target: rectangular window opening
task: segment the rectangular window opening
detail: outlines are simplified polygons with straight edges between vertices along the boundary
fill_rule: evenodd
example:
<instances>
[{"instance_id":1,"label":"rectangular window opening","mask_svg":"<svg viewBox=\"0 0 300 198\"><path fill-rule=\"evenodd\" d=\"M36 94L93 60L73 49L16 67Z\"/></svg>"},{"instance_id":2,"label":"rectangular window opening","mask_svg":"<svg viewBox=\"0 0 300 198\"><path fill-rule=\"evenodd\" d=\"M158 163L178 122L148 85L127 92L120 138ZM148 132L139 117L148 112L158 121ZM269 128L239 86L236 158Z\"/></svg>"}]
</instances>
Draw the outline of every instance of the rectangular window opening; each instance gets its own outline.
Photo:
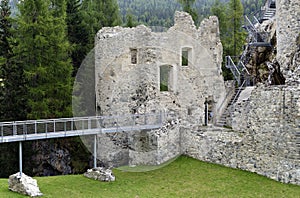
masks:
<instances>
[{"instance_id":1,"label":"rectangular window opening","mask_svg":"<svg viewBox=\"0 0 300 198\"><path fill-rule=\"evenodd\" d=\"M137 64L137 49L130 49L131 55L131 64Z\"/></svg>"},{"instance_id":2,"label":"rectangular window opening","mask_svg":"<svg viewBox=\"0 0 300 198\"><path fill-rule=\"evenodd\" d=\"M160 66L160 91L170 91L170 83L171 79L172 79L170 75L171 75L171 69L172 67L168 65L163 65L165 66Z\"/></svg>"},{"instance_id":3,"label":"rectangular window opening","mask_svg":"<svg viewBox=\"0 0 300 198\"><path fill-rule=\"evenodd\" d=\"M189 54L188 50L184 49L182 51L182 61L181 65L184 66L188 66L189 58Z\"/></svg>"}]
</instances>

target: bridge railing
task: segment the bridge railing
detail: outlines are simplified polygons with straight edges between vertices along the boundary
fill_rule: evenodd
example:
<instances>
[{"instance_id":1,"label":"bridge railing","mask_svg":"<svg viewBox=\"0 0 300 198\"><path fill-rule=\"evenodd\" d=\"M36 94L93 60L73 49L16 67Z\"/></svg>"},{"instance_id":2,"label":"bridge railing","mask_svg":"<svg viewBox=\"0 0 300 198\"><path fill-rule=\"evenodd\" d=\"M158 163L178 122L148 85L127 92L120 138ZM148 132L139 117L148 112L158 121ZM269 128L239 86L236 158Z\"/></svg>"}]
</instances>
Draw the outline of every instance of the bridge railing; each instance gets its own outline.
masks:
<instances>
[{"instance_id":1,"label":"bridge railing","mask_svg":"<svg viewBox=\"0 0 300 198\"><path fill-rule=\"evenodd\" d=\"M4 122L0 122L0 134L1 138L8 136L25 135L23 136L34 134L44 134L58 132L63 132L67 133L73 131L80 131L96 129L107 128L113 128L132 127L142 125L161 125L163 121L163 114L161 113L159 114L139 114L119 116L105 116L83 117L64 118L56 119L32 120L20 121Z\"/></svg>"}]
</instances>

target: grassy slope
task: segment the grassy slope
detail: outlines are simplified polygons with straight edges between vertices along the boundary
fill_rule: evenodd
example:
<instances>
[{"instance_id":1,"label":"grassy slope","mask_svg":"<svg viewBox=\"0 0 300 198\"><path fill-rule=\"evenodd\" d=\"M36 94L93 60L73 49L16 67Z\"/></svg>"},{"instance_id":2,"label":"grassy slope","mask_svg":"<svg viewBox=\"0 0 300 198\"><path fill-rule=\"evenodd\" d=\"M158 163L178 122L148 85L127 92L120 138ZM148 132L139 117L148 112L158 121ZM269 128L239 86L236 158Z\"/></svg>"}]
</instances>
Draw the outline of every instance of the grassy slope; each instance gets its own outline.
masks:
<instances>
[{"instance_id":1,"label":"grassy slope","mask_svg":"<svg viewBox=\"0 0 300 198\"><path fill-rule=\"evenodd\" d=\"M129 197L133 198L156 197L300 197L300 186L283 184L255 174L238 170L226 168L222 166L202 162L186 157L180 157L175 161L167 166L154 171L137 173L133 172L123 172L119 170L114 170L117 180L111 183L103 183L85 178L81 175L58 176L52 177L41 177L37 178L39 186L45 197L73 197L103 197L108 198ZM0 197L24 197L8 190L7 179L0 179Z\"/></svg>"}]
</instances>

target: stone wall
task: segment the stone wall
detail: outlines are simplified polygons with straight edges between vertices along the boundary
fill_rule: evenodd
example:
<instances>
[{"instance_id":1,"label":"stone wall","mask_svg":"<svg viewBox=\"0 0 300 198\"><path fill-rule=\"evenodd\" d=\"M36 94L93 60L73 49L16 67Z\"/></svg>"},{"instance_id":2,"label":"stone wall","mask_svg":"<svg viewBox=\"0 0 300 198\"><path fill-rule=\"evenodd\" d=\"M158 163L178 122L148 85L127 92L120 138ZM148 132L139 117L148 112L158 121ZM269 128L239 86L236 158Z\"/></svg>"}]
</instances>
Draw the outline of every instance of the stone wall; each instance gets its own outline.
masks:
<instances>
[{"instance_id":1,"label":"stone wall","mask_svg":"<svg viewBox=\"0 0 300 198\"><path fill-rule=\"evenodd\" d=\"M176 112L183 121L189 120L200 124L204 124L204 103L206 98L211 98L213 105L213 111L219 108L226 93L223 78L221 74L222 47L219 36L218 23L217 17L211 17L203 21L198 30L194 25L191 16L184 12L175 12L175 25L165 32L157 33L142 25L135 28L123 28L119 27L107 28L102 28L98 33L96 39L95 55L96 59L95 71L96 79L96 89L97 113L101 115L113 115L154 113L163 110ZM168 66L170 70L168 77L168 91L160 91L160 76L163 72L160 66ZM182 66L182 51L188 51L188 66ZM132 53L134 49L136 56L136 63L132 63Z\"/></svg>"},{"instance_id":2,"label":"stone wall","mask_svg":"<svg viewBox=\"0 0 300 198\"><path fill-rule=\"evenodd\" d=\"M277 59L280 64L283 71L285 77L288 83L296 82L299 83L300 81L300 38L300 4L299 0L276 0L276 14L277 28L276 32L277 36Z\"/></svg>"},{"instance_id":3,"label":"stone wall","mask_svg":"<svg viewBox=\"0 0 300 198\"><path fill-rule=\"evenodd\" d=\"M113 115L158 113L162 111L169 112L171 116L167 117L162 128L149 131L135 131L127 133L103 134L99 136L98 158L112 166L127 165L155 165L160 164L180 154L185 154L198 159L254 172L282 182L300 184L300 134L299 130L300 122L300 88L297 83L299 79L298 72L300 56L297 37L299 25L299 5L297 0L289 0L290 4L285 4L284 0L277 0L277 47L278 51L277 56L288 85L267 87L262 85L247 90L240 96L247 96L237 102L233 109L232 118L232 129L212 127L204 127L204 102L208 101L210 110L218 117L224 110L226 91L221 73L221 66L222 48L219 37L218 24L216 17L211 17L203 21L197 30L189 14L182 12L175 12L175 25L165 32L156 33L144 26L139 26L135 28L124 28L118 27L101 29L96 36L95 58L96 94L97 114L102 115ZM168 91L161 91L161 82L162 66L166 66ZM188 62L186 66L182 66L183 50L188 54ZM292 16L290 20L284 19L285 15ZM119 120L116 124L122 126Z\"/></svg>"},{"instance_id":4,"label":"stone wall","mask_svg":"<svg viewBox=\"0 0 300 198\"><path fill-rule=\"evenodd\" d=\"M190 131L190 129L184 130L183 138L185 143L180 145L186 145L182 148L184 153L195 158L206 161L225 165L229 167L242 169L257 173L282 182L289 183L300 184L300 148L298 144L300 143L299 131L300 121L300 89L298 86L290 87L286 86L266 87L261 85L253 90L248 100L242 100L236 104L233 116L233 122L238 124L233 125L233 130L226 129L200 128Z\"/></svg>"},{"instance_id":5,"label":"stone wall","mask_svg":"<svg viewBox=\"0 0 300 198\"><path fill-rule=\"evenodd\" d=\"M179 120L173 119L175 118L168 117L161 128L154 130L143 130L126 132L114 133L110 133L102 134L98 135L97 159L100 160L102 166L111 167L129 166L144 165L158 165L176 157L181 154L179 124Z\"/></svg>"},{"instance_id":6,"label":"stone wall","mask_svg":"<svg viewBox=\"0 0 300 198\"><path fill-rule=\"evenodd\" d=\"M219 36L218 20L215 16L204 20L197 30L191 16L184 12L175 12L175 25L165 32L152 32L150 28L142 25L133 28L111 27L103 28L96 34L95 61L96 101L98 115L156 114L162 111L175 114L176 118L167 120L172 126L179 118L182 123L204 125L204 117L205 101L209 101L211 111L216 115L223 110L222 105L227 105L222 103L226 92L221 69L222 53L222 47ZM115 162L119 165L153 164L161 163L179 154L179 128L166 130L139 132L131 134L120 133L116 134L104 134L99 137L99 158L110 163ZM183 54L187 52L187 60L185 64ZM116 125L123 126L121 122L116 120ZM162 85L166 86L168 90L162 90ZM108 150L113 148L114 152L109 154ZM145 141L151 143L146 145ZM144 142L142 146L140 141Z\"/></svg>"}]
</instances>

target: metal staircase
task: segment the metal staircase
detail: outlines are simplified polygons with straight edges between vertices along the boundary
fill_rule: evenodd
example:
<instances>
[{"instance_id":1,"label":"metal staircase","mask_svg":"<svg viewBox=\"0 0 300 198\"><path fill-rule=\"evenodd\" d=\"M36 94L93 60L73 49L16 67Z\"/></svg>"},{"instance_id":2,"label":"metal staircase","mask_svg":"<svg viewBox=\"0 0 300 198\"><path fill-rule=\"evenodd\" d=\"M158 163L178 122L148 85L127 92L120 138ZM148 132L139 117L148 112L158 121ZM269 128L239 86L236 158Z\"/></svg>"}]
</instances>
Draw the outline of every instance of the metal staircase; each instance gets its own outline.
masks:
<instances>
[{"instance_id":1,"label":"metal staircase","mask_svg":"<svg viewBox=\"0 0 300 198\"><path fill-rule=\"evenodd\" d=\"M263 14L263 16L261 20L262 21L271 19L274 15L275 17L276 9L276 0L269 0L266 2L265 11Z\"/></svg>"},{"instance_id":2,"label":"metal staircase","mask_svg":"<svg viewBox=\"0 0 300 198\"><path fill-rule=\"evenodd\" d=\"M236 88L235 91L235 93L230 100L227 105L225 110L222 114L220 118L217 120L216 125L216 126L225 127L223 126L228 126L227 119L228 118L230 117L231 110L232 106L238 99L240 94L243 89L243 86L239 87L241 88Z\"/></svg>"},{"instance_id":3,"label":"metal staircase","mask_svg":"<svg viewBox=\"0 0 300 198\"><path fill-rule=\"evenodd\" d=\"M226 68L230 69L237 83L238 89L237 87L236 92L228 104L226 109L219 119L216 123L217 126L227 126L227 119L230 115L231 110L231 106L236 102L241 92L245 86L252 86L255 84L255 80L250 74L245 65L249 62L250 57L246 56L253 50L257 47L271 47L270 37L268 32L263 29L259 29L258 26L262 21L270 19L275 16L276 10L276 4L275 0L267 0L266 5L265 3L264 11L261 16L259 21L254 15L251 19L245 16L245 24L243 27L249 33L248 39L248 43L242 55L237 57L226 56L225 64Z\"/></svg>"},{"instance_id":4,"label":"metal staircase","mask_svg":"<svg viewBox=\"0 0 300 198\"><path fill-rule=\"evenodd\" d=\"M250 41L248 44L248 45L257 47L259 46L263 46L270 47L271 45L269 38L269 33L264 30L260 30L254 25L259 23L258 19L254 16L253 15L253 20L250 20L246 15L245 18L245 24L243 27L245 28L249 35Z\"/></svg>"},{"instance_id":5,"label":"metal staircase","mask_svg":"<svg viewBox=\"0 0 300 198\"><path fill-rule=\"evenodd\" d=\"M265 5L261 14L260 20L258 19L254 16L250 18L246 16L245 17L245 25L242 27L245 28L249 35L250 39L249 45L252 46L271 46L269 38L268 32L262 29L258 29L256 24L260 24L262 22L266 20L268 20L275 16L276 12L276 4L275 0L268 0Z\"/></svg>"},{"instance_id":6,"label":"metal staircase","mask_svg":"<svg viewBox=\"0 0 300 198\"><path fill-rule=\"evenodd\" d=\"M270 8L268 9L267 9L262 18L262 21L271 19L274 15L275 17L276 9L277 8Z\"/></svg>"},{"instance_id":7,"label":"metal staircase","mask_svg":"<svg viewBox=\"0 0 300 198\"><path fill-rule=\"evenodd\" d=\"M231 56L226 56L226 60L225 64L226 68L230 69L234 77L237 82L239 88L243 83L243 86L248 86L252 84L253 82L249 72L245 66L246 62L248 61L246 58L246 49L244 52L236 63L233 60Z\"/></svg>"}]
</instances>

